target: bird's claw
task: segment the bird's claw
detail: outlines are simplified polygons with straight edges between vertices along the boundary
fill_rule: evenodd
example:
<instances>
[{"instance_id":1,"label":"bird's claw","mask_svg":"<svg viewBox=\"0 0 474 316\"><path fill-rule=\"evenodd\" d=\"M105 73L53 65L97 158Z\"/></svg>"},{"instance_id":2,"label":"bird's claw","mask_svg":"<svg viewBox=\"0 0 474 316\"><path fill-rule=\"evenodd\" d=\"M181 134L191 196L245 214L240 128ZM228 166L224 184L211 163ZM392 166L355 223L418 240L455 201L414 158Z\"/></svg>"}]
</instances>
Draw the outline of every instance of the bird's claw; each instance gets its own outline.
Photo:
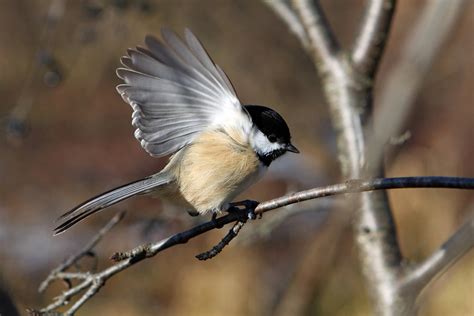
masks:
<instances>
[{"instance_id":1,"label":"bird's claw","mask_svg":"<svg viewBox=\"0 0 474 316\"><path fill-rule=\"evenodd\" d=\"M247 216L249 220L253 220L257 219L257 215L255 213L255 209L249 209L247 215Z\"/></svg>"},{"instance_id":2,"label":"bird's claw","mask_svg":"<svg viewBox=\"0 0 474 316\"><path fill-rule=\"evenodd\" d=\"M223 224L219 224L218 220L217 219L217 213L213 213L211 219L211 220L214 224L217 229L219 229L223 227Z\"/></svg>"},{"instance_id":3,"label":"bird's claw","mask_svg":"<svg viewBox=\"0 0 474 316\"><path fill-rule=\"evenodd\" d=\"M247 211L247 219L252 220L254 220L258 218L260 219L262 218L262 214L256 214L255 211L256 208L259 204L259 202L251 200L246 200L242 201L230 203L228 210L228 213L237 210L241 210L236 206L244 206Z\"/></svg>"}]
</instances>

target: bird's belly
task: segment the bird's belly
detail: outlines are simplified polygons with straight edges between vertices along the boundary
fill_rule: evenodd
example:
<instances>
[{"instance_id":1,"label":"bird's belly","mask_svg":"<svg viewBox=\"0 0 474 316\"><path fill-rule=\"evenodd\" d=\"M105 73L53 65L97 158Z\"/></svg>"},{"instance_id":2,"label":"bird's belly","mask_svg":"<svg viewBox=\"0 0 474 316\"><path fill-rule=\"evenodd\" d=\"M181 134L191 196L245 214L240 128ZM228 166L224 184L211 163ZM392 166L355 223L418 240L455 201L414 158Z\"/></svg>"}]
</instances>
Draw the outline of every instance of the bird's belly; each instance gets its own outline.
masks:
<instances>
[{"instance_id":1,"label":"bird's belly","mask_svg":"<svg viewBox=\"0 0 474 316\"><path fill-rule=\"evenodd\" d=\"M183 198L198 212L202 214L210 211L217 212L226 208L228 203L249 186L255 182L263 173L266 168L262 166L258 158L250 146L238 145L225 139L220 135L210 133L202 136L192 145L186 148L180 160L179 177L179 191Z\"/></svg>"}]
</instances>

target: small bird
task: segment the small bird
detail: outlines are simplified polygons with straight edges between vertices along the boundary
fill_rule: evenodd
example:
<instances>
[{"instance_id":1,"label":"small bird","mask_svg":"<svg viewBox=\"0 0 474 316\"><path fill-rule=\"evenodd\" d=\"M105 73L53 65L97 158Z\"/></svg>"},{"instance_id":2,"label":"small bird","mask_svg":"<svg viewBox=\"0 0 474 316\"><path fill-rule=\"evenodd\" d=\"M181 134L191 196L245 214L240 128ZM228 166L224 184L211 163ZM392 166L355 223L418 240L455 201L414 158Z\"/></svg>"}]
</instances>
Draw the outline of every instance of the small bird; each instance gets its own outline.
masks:
<instances>
[{"instance_id":1,"label":"small bird","mask_svg":"<svg viewBox=\"0 0 474 316\"><path fill-rule=\"evenodd\" d=\"M123 99L133 108L132 124L136 129L134 135L145 150L152 156L159 157L172 154L167 165L159 172L146 178L116 188L85 201L60 217L61 224L54 229L56 236L92 214L135 195L150 193L181 207L192 215L215 214L228 210L233 199L261 177L273 161L287 152L300 152L292 143L289 129L283 118L275 111L267 107L258 105L242 105L229 79L222 69L214 63L199 40L190 30L186 28L184 41L175 33L167 29L161 31L163 42L152 36L145 37L146 48L128 49L128 55L121 58L122 68L117 68L117 75L125 82L116 87Z\"/></svg>"}]
</instances>

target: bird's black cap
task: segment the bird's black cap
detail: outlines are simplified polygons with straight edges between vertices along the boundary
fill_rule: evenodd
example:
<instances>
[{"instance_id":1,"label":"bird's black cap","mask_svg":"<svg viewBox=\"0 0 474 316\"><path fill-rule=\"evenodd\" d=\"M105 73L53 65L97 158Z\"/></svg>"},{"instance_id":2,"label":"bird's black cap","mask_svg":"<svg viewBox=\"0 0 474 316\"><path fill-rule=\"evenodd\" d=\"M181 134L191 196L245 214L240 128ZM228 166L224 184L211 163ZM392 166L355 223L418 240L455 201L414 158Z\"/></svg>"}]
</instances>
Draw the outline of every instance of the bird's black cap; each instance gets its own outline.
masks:
<instances>
[{"instance_id":1,"label":"bird's black cap","mask_svg":"<svg viewBox=\"0 0 474 316\"><path fill-rule=\"evenodd\" d=\"M270 108L264 106L256 105L244 105L245 108L249 114L253 122L257 127L260 131L268 137L270 141L277 141L283 144L291 144L291 137L289 129L284 119L275 111Z\"/></svg>"}]
</instances>

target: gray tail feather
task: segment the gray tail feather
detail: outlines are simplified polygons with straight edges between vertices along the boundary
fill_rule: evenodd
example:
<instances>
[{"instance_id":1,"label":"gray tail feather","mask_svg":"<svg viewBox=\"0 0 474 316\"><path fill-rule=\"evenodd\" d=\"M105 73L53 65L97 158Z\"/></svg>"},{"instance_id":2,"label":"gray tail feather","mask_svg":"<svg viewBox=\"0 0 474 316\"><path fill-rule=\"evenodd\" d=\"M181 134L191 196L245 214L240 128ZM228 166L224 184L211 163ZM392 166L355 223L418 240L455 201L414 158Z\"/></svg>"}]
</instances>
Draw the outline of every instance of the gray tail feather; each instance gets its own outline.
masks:
<instances>
[{"instance_id":1,"label":"gray tail feather","mask_svg":"<svg viewBox=\"0 0 474 316\"><path fill-rule=\"evenodd\" d=\"M90 199L82 203L58 218L62 223L54 229L54 235L61 234L72 226L93 214L101 210L135 195L145 193L155 188L171 182L170 178L163 174L159 174L143 179L141 179L113 189Z\"/></svg>"}]
</instances>

